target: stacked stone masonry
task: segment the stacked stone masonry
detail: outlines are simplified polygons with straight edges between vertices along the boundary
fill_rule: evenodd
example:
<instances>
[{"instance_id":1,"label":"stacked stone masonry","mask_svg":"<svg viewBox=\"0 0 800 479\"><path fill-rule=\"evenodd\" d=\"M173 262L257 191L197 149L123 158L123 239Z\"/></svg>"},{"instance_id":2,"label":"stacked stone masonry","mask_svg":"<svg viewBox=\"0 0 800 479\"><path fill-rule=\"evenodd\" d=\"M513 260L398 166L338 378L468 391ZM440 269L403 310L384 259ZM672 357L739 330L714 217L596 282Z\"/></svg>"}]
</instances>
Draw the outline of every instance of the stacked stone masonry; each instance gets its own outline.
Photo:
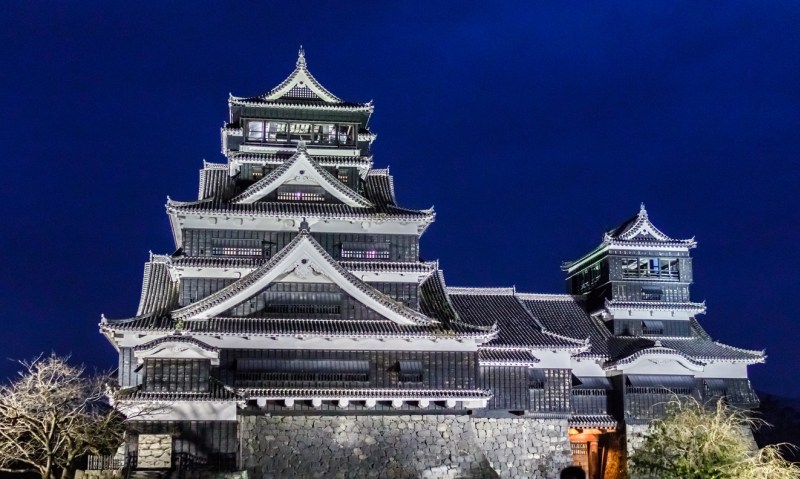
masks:
<instances>
[{"instance_id":1,"label":"stacked stone masonry","mask_svg":"<svg viewBox=\"0 0 800 479\"><path fill-rule=\"evenodd\" d=\"M138 437L138 468L144 469L149 468L170 468L172 457L172 436L168 434L140 434Z\"/></svg>"},{"instance_id":2,"label":"stacked stone masonry","mask_svg":"<svg viewBox=\"0 0 800 479\"><path fill-rule=\"evenodd\" d=\"M550 478L558 476L558 471L571 462L566 420L542 419L487 419L448 415L411 416L241 416L242 464L252 478L280 477L325 478L373 477L387 478Z\"/></svg>"}]
</instances>

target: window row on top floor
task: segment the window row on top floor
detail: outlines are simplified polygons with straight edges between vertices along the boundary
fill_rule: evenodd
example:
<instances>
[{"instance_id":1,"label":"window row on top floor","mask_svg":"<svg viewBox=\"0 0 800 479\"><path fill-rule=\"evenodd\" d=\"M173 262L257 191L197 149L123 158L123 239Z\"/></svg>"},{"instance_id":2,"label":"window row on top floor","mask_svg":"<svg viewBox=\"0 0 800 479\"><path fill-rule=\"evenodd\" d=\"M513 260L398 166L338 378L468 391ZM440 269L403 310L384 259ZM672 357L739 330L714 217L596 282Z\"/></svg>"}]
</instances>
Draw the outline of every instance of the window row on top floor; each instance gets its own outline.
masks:
<instances>
[{"instance_id":1,"label":"window row on top floor","mask_svg":"<svg viewBox=\"0 0 800 479\"><path fill-rule=\"evenodd\" d=\"M623 258L621 262L623 278L645 278L676 281L680 279L678 262L678 258Z\"/></svg>"},{"instance_id":2,"label":"window row on top floor","mask_svg":"<svg viewBox=\"0 0 800 479\"><path fill-rule=\"evenodd\" d=\"M348 124L292 122L268 120L248 120L246 124L246 141L250 142L271 143L280 143L304 141L317 145L336 146L354 146L356 139L356 125Z\"/></svg>"}]
</instances>

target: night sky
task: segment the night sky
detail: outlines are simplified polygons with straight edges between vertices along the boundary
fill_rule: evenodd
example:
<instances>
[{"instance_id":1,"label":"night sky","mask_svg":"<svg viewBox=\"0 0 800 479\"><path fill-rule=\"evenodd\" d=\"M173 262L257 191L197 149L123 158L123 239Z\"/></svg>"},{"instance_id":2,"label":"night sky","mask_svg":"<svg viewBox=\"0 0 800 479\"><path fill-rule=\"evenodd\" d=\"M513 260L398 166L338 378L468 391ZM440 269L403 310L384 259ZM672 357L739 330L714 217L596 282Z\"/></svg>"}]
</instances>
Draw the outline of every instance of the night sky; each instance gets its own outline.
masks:
<instances>
[{"instance_id":1,"label":"night sky","mask_svg":"<svg viewBox=\"0 0 800 479\"><path fill-rule=\"evenodd\" d=\"M800 397L797 304L800 264L798 196L800 176L800 2L529 2L516 2L454 2L433 7L426 2L241 2L152 3L145 8L139 2L5 2L0 11L0 160L3 166L0 298L1 358L26 358L51 350L103 369L115 366L116 355L97 329L101 312L114 319L135 314L147 252L169 253L175 250L164 209L167 194L177 200L195 200L202 159L221 163L219 128L227 117L227 93L251 97L273 88L293 70L299 45L304 45L311 73L337 96L356 101L374 100L375 162L378 169L390 165L401 205L420 208L436 205L437 221L421 238L425 260L439 258L450 286L511 286L526 292L564 292L562 261L576 259L599 243L603 232L635 214L643 201L658 228L676 238L696 237L694 301L707 300L708 314L699 318L715 339L741 347L767 350L767 364L749 368L757 390ZM11 361L0 361L0 378L16 370Z\"/></svg>"}]
</instances>

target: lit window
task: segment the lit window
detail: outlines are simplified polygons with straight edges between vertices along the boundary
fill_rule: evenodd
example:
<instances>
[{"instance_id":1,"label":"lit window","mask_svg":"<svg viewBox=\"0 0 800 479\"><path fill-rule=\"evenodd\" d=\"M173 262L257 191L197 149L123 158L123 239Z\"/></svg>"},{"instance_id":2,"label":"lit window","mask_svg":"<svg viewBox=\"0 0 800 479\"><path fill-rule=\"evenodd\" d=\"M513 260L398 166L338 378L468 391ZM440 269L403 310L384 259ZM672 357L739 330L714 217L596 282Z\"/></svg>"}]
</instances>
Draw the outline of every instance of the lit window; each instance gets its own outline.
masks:
<instances>
[{"instance_id":1,"label":"lit window","mask_svg":"<svg viewBox=\"0 0 800 479\"><path fill-rule=\"evenodd\" d=\"M271 142L283 142L287 141L287 123L283 122L271 122L265 122L266 141Z\"/></svg>"},{"instance_id":2,"label":"lit window","mask_svg":"<svg viewBox=\"0 0 800 479\"><path fill-rule=\"evenodd\" d=\"M291 123L290 126L290 133L289 137L290 141L311 141L312 137L312 125L309 123Z\"/></svg>"},{"instance_id":3,"label":"lit window","mask_svg":"<svg viewBox=\"0 0 800 479\"><path fill-rule=\"evenodd\" d=\"M247 124L247 139L250 141L263 141L263 136L264 126L263 122L259 121L249 121Z\"/></svg>"},{"instance_id":4,"label":"lit window","mask_svg":"<svg viewBox=\"0 0 800 479\"><path fill-rule=\"evenodd\" d=\"M354 129L353 125L338 125L338 143L341 145L352 145L354 142Z\"/></svg>"},{"instance_id":5,"label":"lit window","mask_svg":"<svg viewBox=\"0 0 800 479\"><path fill-rule=\"evenodd\" d=\"M315 186L297 185L291 186L282 186L277 189L277 199L280 201L303 202L324 202L325 200L324 189Z\"/></svg>"},{"instance_id":6,"label":"lit window","mask_svg":"<svg viewBox=\"0 0 800 479\"><path fill-rule=\"evenodd\" d=\"M368 243L350 242L342 244L341 253L341 259L346 260L386 260L390 259L390 254L389 243Z\"/></svg>"},{"instance_id":7,"label":"lit window","mask_svg":"<svg viewBox=\"0 0 800 479\"><path fill-rule=\"evenodd\" d=\"M622 274L623 278L647 278L678 281L679 277L678 258L623 258L621 262Z\"/></svg>"},{"instance_id":8,"label":"lit window","mask_svg":"<svg viewBox=\"0 0 800 479\"><path fill-rule=\"evenodd\" d=\"M211 250L211 254L217 256L261 256L269 254L259 240L249 239L234 239L214 238Z\"/></svg>"},{"instance_id":9,"label":"lit window","mask_svg":"<svg viewBox=\"0 0 800 479\"><path fill-rule=\"evenodd\" d=\"M313 143L318 144L336 144L335 129L335 125L331 124L315 124L313 128L314 133L313 136Z\"/></svg>"}]
</instances>

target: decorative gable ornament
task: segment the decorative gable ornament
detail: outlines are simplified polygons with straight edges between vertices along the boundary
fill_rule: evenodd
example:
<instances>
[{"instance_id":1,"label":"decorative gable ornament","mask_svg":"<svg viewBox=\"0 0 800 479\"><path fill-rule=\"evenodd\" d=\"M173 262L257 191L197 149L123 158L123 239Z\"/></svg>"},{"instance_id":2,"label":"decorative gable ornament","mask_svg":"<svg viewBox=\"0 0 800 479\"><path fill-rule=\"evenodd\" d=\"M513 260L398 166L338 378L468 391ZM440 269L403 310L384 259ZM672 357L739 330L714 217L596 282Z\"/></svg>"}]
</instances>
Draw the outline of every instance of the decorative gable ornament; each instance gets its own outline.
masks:
<instances>
[{"instance_id":1,"label":"decorative gable ornament","mask_svg":"<svg viewBox=\"0 0 800 479\"><path fill-rule=\"evenodd\" d=\"M310 99L321 100L328 103L342 103L342 100L334 95L320 84L313 76L308 69L304 51L301 45L298 53L298 57L295 70L291 73L287 79L270 91L260 96L261 99L274 101L287 97L290 99L297 99L301 98Z\"/></svg>"},{"instance_id":2,"label":"decorative gable ornament","mask_svg":"<svg viewBox=\"0 0 800 479\"><path fill-rule=\"evenodd\" d=\"M370 201L340 182L330 173L319 165L307 152L306 143L300 140L297 146L297 150L295 154L272 172L253 184L231 200L235 204L252 204L267 196L281 186L288 185L309 185L320 186L328 193L349 206L356 207L369 207L374 206Z\"/></svg>"},{"instance_id":3,"label":"decorative gable ornament","mask_svg":"<svg viewBox=\"0 0 800 479\"><path fill-rule=\"evenodd\" d=\"M639 213L633 218L614 230L605 233L603 239L603 243L607 244L620 243L660 243L679 244L691 248L696 247L696 242L694 238L683 240L677 240L668 236L661 231L649 220L649 216L645 207L644 203L641 203Z\"/></svg>"}]
</instances>

